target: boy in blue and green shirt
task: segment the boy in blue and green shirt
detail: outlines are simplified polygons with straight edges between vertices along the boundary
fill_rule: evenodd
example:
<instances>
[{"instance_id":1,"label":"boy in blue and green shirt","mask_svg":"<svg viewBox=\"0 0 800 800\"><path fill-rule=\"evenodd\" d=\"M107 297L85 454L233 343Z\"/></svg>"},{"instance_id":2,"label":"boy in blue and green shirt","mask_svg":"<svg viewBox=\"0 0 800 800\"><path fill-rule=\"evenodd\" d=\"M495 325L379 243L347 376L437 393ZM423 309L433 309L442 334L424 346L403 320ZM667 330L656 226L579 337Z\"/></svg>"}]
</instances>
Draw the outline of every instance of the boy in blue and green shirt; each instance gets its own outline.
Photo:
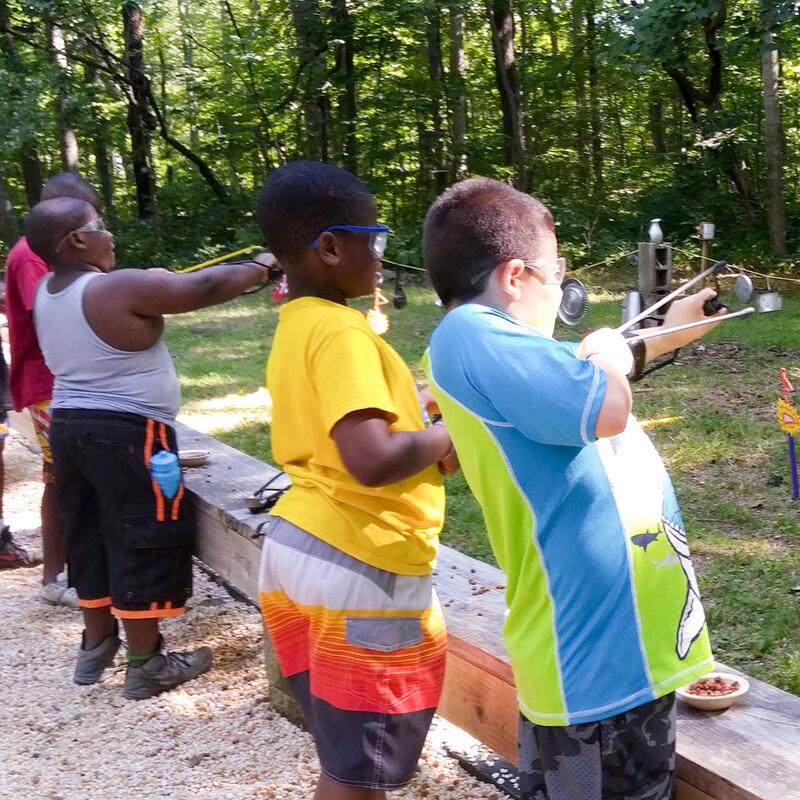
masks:
<instances>
[{"instance_id":1,"label":"boy in blue and green shirt","mask_svg":"<svg viewBox=\"0 0 800 800\"><path fill-rule=\"evenodd\" d=\"M425 258L434 286L449 312L433 335L426 361L430 384L458 452L465 477L481 505L496 558L507 576L505 639L516 681L520 711L520 775L523 800L667 800L674 792L674 690L711 670L713 663L703 609L674 490L656 450L630 412L632 399L627 377L634 367L632 349L624 338L606 328L589 335L577 346L552 339L564 272L549 211L536 200L494 180L478 179L455 185L434 203L425 220ZM671 306L666 325L702 319L702 305L714 291L704 290ZM698 330L648 341L638 363L687 344Z\"/></svg>"}]
</instances>

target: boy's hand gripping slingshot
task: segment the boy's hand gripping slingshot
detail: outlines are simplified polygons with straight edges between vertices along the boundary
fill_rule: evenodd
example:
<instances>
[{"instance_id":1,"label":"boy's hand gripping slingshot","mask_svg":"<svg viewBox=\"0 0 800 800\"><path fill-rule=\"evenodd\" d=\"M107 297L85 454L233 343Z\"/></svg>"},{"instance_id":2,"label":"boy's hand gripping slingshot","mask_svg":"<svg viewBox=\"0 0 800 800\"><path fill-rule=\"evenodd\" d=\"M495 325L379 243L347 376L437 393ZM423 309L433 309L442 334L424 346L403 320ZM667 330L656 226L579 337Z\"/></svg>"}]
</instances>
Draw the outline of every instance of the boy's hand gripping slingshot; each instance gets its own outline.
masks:
<instances>
[{"instance_id":1,"label":"boy's hand gripping slingshot","mask_svg":"<svg viewBox=\"0 0 800 800\"><path fill-rule=\"evenodd\" d=\"M253 262L269 269L269 277L264 283L246 291L242 294L251 294L262 290L272 281L280 279L273 294L273 301L280 302L289 291L285 284L285 277L280 272L274 255L259 245L253 245L223 255L176 271L179 274L186 274L198 271L216 265L224 263L232 263L232 264ZM250 253L257 253L249 258L239 258Z\"/></svg>"},{"instance_id":2,"label":"boy's hand gripping slingshot","mask_svg":"<svg viewBox=\"0 0 800 800\"><path fill-rule=\"evenodd\" d=\"M726 261L717 261L670 293L619 326L616 330L621 333L630 330L634 325L651 316L657 310L693 286L711 276L715 277L728 266ZM704 303L704 312L710 317L715 317L717 322L729 321L756 313L767 313L780 310L782 304L773 299L774 292L756 296L756 306L748 306L739 310L719 315L718 311L728 308L716 296ZM698 320L691 322L666 328L660 327L634 331L632 335L643 340L671 334L707 325L710 321ZM736 280L735 293L740 301L747 302L753 295L752 281L744 275L740 275Z\"/></svg>"},{"instance_id":3,"label":"boy's hand gripping slingshot","mask_svg":"<svg viewBox=\"0 0 800 800\"><path fill-rule=\"evenodd\" d=\"M728 265L726 261L717 261L709 267L688 280L678 287L616 328L616 332L623 333L650 316L656 311L677 297L683 294L690 288L722 270ZM704 309L707 314L712 314L720 309L722 305L711 305L709 300ZM653 333L656 335L664 335L668 333L675 332L674 329L663 329ZM700 321L698 325L708 324ZM643 335L637 332L638 337ZM692 323L692 327L696 326Z\"/></svg>"}]
</instances>

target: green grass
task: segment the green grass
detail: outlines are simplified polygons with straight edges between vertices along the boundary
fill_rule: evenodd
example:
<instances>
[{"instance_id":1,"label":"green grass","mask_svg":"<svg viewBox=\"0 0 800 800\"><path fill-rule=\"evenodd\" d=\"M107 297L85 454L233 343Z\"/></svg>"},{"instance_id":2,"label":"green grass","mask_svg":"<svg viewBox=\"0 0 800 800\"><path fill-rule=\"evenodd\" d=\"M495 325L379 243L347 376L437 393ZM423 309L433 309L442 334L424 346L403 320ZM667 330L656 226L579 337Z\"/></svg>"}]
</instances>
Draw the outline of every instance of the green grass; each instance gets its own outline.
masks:
<instances>
[{"instance_id":1,"label":"green grass","mask_svg":"<svg viewBox=\"0 0 800 800\"><path fill-rule=\"evenodd\" d=\"M704 340L702 349L685 348L677 362L634 385L636 415L643 421L678 416L680 420L650 430L674 479L691 539L707 610L717 658L783 688L800 695L800 598L789 591L800 584L800 505L792 502L785 439L777 426L774 409L779 385L779 367L786 366L800 390L800 296L788 298L782 314L762 315L723 325ZM260 459L271 460L266 410L255 408L252 394L263 386L265 361L277 319L277 309L264 292L220 307L170 319L166 338L181 375L185 411L196 419L208 417L212 435ZM418 363L441 311L434 306L431 291L410 288L408 308L391 312L392 326L387 338L412 367L417 377L422 378ZM480 512L460 475L448 479L448 513L442 541L479 559L493 561ZM578 330L560 329L556 337L577 339L591 328L618 322L620 293L595 294L588 318Z\"/></svg>"}]
</instances>

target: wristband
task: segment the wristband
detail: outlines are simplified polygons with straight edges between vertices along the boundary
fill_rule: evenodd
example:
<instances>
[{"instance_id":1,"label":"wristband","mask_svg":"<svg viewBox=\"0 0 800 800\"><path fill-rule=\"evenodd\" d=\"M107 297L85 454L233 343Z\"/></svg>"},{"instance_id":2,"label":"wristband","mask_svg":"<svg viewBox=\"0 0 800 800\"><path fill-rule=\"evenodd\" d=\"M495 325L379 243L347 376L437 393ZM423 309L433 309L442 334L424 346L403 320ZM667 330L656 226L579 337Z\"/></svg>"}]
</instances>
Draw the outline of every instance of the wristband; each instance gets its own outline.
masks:
<instances>
[{"instance_id":1,"label":"wristband","mask_svg":"<svg viewBox=\"0 0 800 800\"><path fill-rule=\"evenodd\" d=\"M646 344L643 338L633 335L626 337L627 343L633 356L633 368L629 375L635 379L642 375L646 359Z\"/></svg>"}]
</instances>

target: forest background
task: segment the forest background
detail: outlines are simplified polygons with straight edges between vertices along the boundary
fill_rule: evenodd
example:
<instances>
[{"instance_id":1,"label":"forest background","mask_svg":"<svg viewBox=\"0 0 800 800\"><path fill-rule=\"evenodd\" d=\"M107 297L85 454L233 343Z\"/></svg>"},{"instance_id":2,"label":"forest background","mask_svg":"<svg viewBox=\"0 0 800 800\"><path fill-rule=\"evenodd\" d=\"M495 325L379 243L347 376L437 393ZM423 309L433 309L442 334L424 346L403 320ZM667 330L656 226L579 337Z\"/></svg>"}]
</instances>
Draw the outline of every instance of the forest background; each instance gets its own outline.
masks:
<instances>
[{"instance_id":1,"label":"forest background","mask_svg":"<svg viewBox=\"0 0 800 800\"><path fill-rule=\"evenodd\" d=\"M377 196L383 217L395 230L388 257L420 264L420 224L429 202L450 183L472 174L494 176L540 196L554 211L564 249L576 267L632 248L651 217L662 217L667 235L675 241L688 240L701 218L716 222L722 252L753 264L777 258L771 267L791 274L800 268L797 252L800 227L800 4L786 0L621 0L604 3L587 0L154 0L138 3L115 0L0 0L0 238L6 248L17 237L26 207L36 201L43 178L62 169L79 170L102 189L107 219L118 234L119 259L124 266L181 266L260 240L252 214L256 192L271 169L302 156L336 162L361 176Z\"/></svg>"}]
</instances>

